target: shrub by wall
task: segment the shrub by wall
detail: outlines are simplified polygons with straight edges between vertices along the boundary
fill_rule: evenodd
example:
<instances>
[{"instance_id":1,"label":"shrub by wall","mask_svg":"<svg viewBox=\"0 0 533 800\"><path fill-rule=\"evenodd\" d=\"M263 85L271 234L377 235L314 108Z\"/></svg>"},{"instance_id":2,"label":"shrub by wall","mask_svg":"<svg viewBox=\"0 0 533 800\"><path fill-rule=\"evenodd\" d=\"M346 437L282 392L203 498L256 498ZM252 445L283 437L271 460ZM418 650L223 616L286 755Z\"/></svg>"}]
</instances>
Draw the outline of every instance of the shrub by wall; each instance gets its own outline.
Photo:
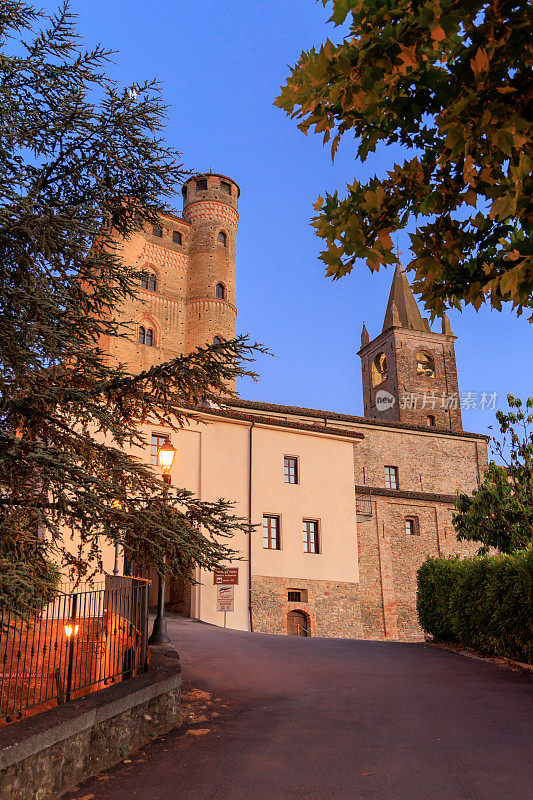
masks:
<instances>
[{"instance_id":1,"label":"shrub by wall","mask_svg":"<svg viewBox=\"0 0 533 800\"><path fill-rule=\"evenodd\" d=\"M502 656L533 664L533 548L513 553L514 554L465 558L428 558L420 567L417 574L418 591L417 600L418 617L423 630L439 641L450 641L472 647L484 654Z\"/></svg>"}]
</instances>

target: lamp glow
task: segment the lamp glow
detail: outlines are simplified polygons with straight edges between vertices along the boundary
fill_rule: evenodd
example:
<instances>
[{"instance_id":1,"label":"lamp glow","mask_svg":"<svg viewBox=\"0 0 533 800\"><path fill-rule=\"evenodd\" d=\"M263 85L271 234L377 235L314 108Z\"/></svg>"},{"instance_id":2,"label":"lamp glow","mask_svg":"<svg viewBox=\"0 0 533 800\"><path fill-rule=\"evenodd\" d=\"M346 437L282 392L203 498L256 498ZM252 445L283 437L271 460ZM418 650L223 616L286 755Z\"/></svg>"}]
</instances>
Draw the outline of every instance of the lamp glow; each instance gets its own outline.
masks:
<instances>
[{"instance_id":1,"label":"lamp glow","mask_svg":"<svg viewBox=\"0 0 533 800\"><path fill-rule=\"evenodd\" d=\"M176 450L171 443L167 441L159 448L157 454L158 464L162 469L164 473L168 473L172 466L176 452Z\"/></svg>"},{"instance_id":2,"label":"lamp glow","mask_svg":"<svg viewBox=\"0 0 533 800\"><path fill-rule=\"evenodd\" d=\"M76 636L78 632L79 629L79 625L65 625L65 633L68 639L72 636Z\"/></svg>"}]
</instances>

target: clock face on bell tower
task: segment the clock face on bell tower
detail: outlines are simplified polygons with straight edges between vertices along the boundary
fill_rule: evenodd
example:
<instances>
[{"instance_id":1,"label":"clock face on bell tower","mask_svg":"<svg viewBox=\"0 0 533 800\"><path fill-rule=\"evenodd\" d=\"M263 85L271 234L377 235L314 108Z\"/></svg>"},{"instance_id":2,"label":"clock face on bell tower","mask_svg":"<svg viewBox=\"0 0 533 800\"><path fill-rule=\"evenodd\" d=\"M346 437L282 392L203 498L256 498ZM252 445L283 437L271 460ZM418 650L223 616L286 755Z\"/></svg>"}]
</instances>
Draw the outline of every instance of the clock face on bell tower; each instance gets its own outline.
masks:
<instances>
[{"instance_id":1,"label":"clock face on bell tower","mask_svg":"<svg viewBox=\"0 0 533 800\"><path fill-rule=\"evenodd\" d=\"M458 431L462 431L462 424L453 336L447 317L442 321L442 334L432 331L427 320L423 319L407 279L401 267L397 267L392 283L382 331L375 339L370 341L365 326L361 337L362 345L359 353L362 364L364 413L366 417Z\"/></svg>"}]
</instances>

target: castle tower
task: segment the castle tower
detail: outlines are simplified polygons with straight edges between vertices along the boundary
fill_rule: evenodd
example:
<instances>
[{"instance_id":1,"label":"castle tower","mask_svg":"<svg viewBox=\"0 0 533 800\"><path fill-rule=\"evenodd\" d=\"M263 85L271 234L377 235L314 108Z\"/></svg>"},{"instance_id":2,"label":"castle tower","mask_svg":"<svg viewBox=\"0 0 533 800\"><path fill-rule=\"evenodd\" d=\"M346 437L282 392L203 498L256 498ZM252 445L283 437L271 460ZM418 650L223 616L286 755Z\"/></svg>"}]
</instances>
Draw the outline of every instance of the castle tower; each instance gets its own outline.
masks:
<instances>
[{"instance_id":1,"label":"castle tower","mask_svg":"<svg viewBox=\"0 0 533 800\"><path fill-rule=\"evenodd\" d=\"M237 184L226 176L211 173L192 177L183 186L183 219L190 223L189 260L187 277L186 324L186 348L188 352L199 346L212 343L215 338L233 339L236 335L236 237L238 221L238 201L240 190Z\"/></svg>"},{"instance_id":2,"label":"castle tower","mask_svg":"<svg viewBox=\"0 0 533 800\"><path fill-rule=\"evenodd\" d=\"M236 335L236 241L239 188L234 181L224 176L211 174L193 176L183 186L183 218L166 213L156 225L147 225L119 243L123 260L148 273L139 288L139 299L126 299L116 314L131 322L131 336L121 339L103 337L101 347L115 359L126 364L136 373L212 342L217 337L231 339Z\"/></svg>"},{"instance_id":3,"label":"castle tower","mask_svg":"<svg viewBox=\"0 0 533 800\"><path fill-rule=\"evenodd\" d=\"M403 269L397 265L391 288L382 331L376 338L370 341L364 325L359 354L361 358L365 417L440 428L461 432L462 424L454 346L455 338L452 334L448 317L443 317L441 334L431 331L428 321L422 317Z\"/></svg>"}]
</instances>

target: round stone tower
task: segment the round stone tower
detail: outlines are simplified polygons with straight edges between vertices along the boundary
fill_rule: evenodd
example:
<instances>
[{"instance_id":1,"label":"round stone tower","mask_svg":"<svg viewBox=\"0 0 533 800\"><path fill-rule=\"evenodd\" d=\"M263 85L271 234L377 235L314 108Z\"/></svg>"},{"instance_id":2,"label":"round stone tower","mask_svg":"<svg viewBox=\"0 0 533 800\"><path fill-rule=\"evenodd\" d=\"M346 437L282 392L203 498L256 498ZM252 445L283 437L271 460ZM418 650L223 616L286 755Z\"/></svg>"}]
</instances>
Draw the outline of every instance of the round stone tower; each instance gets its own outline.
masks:
<instances>
[{"instance_id":1,"label":"round stone tower","mask_svg":"<svg viewBox=\"0 0 533 800\"><path fill-rule=\"evenodd\" d=\"M211 343L217 338L233 339L236 335L236 237L238 222L238 198L241 190L232 179L216 173L192 176L183 186L183 219L191 224L189 244L189 261L187 273L187 296L186 351L190 352L199 346Z\"/></svg>"}]
</instances>

